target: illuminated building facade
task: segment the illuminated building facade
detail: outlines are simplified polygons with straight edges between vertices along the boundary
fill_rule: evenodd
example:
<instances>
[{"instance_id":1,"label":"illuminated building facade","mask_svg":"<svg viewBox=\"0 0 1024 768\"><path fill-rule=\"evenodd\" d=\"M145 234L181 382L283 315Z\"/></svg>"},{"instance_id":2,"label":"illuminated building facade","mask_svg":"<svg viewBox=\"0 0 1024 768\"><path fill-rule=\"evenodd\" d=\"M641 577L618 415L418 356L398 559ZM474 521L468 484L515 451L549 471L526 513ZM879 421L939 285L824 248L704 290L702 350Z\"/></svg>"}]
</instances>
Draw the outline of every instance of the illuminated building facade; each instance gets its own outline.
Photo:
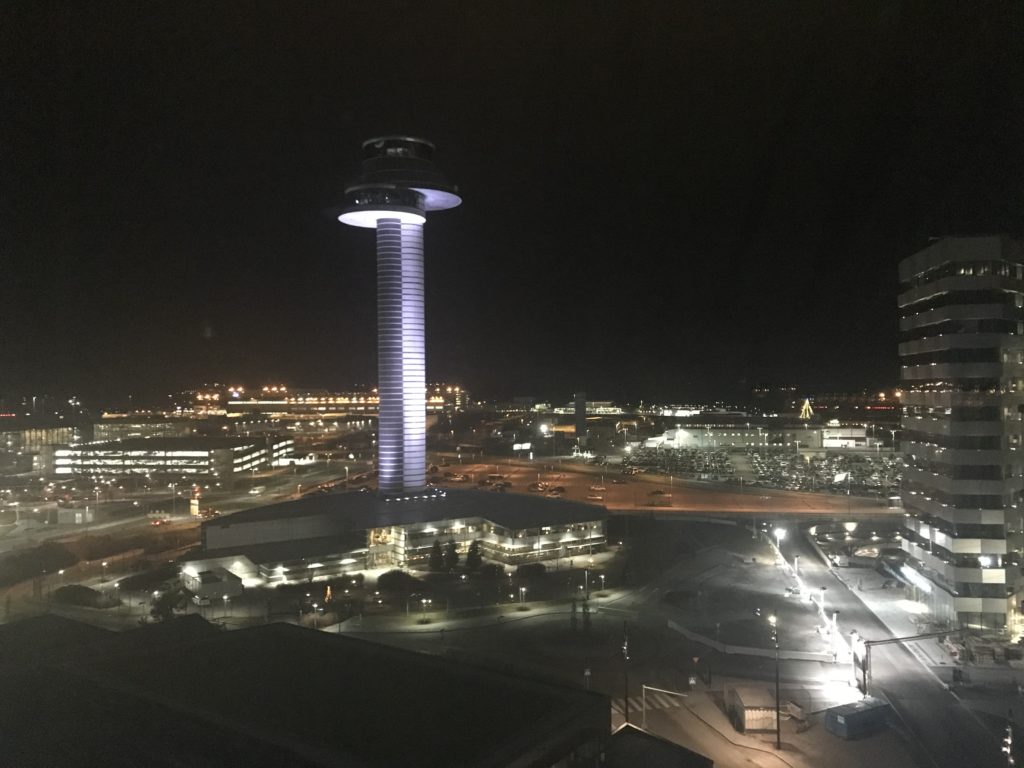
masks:
<instances>
[{"instance_id":1,"label":"illuminated building facade","mask_svg":"<svg viewBox=\"0 0 1024 768\"><path fill-rule=\"evenodd\" d=\"M262 391L242 399L232 399L225 402L226 414L268 413L295 414L378 414L380 400L377 388L348 392L331 392L324 390L290 390L283 387L264 387ZM426 414L436 414L448 409L462 407L466 397L465 391L459 385L443 384L432 384L426 389L424 400Z\"/></svg>"},{"instance_id":2,"label":"illuminated building facade","mask_svg":"<svg viewBox=\"0 0 1024 768\"><path fill-rule=\"evenodd\" d=\"M434 146L421 139L393 136L365 141L361 176L345 189L345 202L338 219L344 224L376 230L377 244L379 416L378 439L379 492L385 497L401 497L426 491L426 388L424 328L423 226L427 212L449 209L462 203L455 189L438 172L432 161Z\"/></svg>"},{"instance_id":3,"label":"illuminated building facade","mask_svg":"<svg viewBox=\"0 0 1024 768\"><path fill-rule=\"evenodd\" d=\"M229 479L236 474L265 468L290 457L293 451L293 439L284 437L251 438L213 437L183 437L179 438L137 438L99 443L91 443L55 450L54 473L58 475L118 476L130 475L219 477Z\"/></svg>"},{"instance_id":4,"label":"illuminated building facade","mask_svg":"<svg viewBox=\"0 0 1024 768\"><path fill-rule=\"evenodd\" d=\"M1021 242L1004 237L944 238L900 263L900 356L902 385L902 446L906 463L902 494L906 514L903 547L910 557L902 572L938 618L970 626L999 628L1020 618L1020 540L1022 472L1022 435L1024 407L1024 253Z\"/></svg>"},{"instance_id":5,"label":"illuminated building facade","mask_svg":"<svg viewBox=\"0 0 1024 768\"><path fill-rule=\"evenodd\" d=\"M202 552L189 566L197 572L223 566L250 583L276 584L301 582L382 567L426 567L434 542L453 542L463 558L475 540L484 559L510 565L588 557L606 549L606 510L603 506L564 499L545 499L523 494L450 489L429 498L412 498L402 503L390 503L371 494L349 493L311 496L241 511L202 523Z\"/></svg>"}]
</instances>

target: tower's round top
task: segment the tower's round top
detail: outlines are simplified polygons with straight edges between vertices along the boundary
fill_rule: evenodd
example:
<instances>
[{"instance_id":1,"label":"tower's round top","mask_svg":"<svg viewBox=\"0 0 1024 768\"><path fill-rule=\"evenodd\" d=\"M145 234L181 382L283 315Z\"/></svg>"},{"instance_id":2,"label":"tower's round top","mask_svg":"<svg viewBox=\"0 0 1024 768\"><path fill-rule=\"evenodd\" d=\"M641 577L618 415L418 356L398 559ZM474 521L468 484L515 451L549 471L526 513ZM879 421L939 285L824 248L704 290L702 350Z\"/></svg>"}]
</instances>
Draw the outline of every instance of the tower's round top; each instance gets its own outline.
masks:
<instances>
[{"instance_id":1,"label":"tower's round top","mask_svg":"<svg viewBox=\"0 0 1024 768\"><path fill-rule=\"evenodd\" d=\"M346 189L346 197L357 191L373 188L411 189L422 195L422 207L425 212L452 208L462 203L456 186L449 183L433 163L434 144L421 138L405 136L384 136L363 141L364 155L359 178L353 180Z\"/></svg>"},{"instance_id":2,"label":"tower's round top","mask_svg":"<svg viewBox=\"0 0 1024 768\"><path fill-rule=\"evenodd\" d=\"M431 159L435 148L433 143L421 138L408 136L382 136L364 141L362 145L365 157L396 156L420 157L426 159Z\"/></svg>"}]
</instances>

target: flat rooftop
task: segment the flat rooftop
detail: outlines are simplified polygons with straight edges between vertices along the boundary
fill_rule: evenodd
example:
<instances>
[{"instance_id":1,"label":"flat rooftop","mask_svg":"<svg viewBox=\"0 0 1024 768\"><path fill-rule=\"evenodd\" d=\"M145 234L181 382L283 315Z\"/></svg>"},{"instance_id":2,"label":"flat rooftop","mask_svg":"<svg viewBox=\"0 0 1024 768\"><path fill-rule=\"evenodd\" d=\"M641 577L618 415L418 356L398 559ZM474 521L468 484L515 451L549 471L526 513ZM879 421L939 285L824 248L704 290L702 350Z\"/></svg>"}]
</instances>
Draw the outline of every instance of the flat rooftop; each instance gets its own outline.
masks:
<instances>
[{"instance_id":1,"label":"flat rooftop","mask_svg":"<svg viewBox=\"0 0 1024 768\"><path fill-rule=\"evenodd\" d=\"M388 526L398 526L479 517L509 529L522 529L603 520L607 517L607 510L602 506L575 501L515 493L499 493L475 490L447 489L443 497L402 501L383 501L375 493L346 492L334 494L322 494L245 510L204 522L204 528L228 528L234 525L301 518L321 517L334 519L340 527L337 532ZM325 535L334 535L335 531L325 531Z\"/></svg>"},{"instance_id":2,"label":"flat rooftop","mask_svg":"<svg viewBox=\"0 0 1024 768\"><path fill-rule=\"evenodd\" d=\"M174 452L183 451L206 451L220 449L240 448L265 442L265 438L261 437L195 436L183 436L181 437L131 437L126 439L84 444L73 447L78 450Z\"/></svg>"},{"instance_id":3,"label":"flat rooftop","mask_svg":"<svg viewBox=\"0 0 1024 768\"><path fill-rule=\"evenodd\" d=\"M230 632L174 632L176 620L153 628L174 635L175 643L122 642L111 632L109 645L94 643L88 656L54 653L39 667L0 672L0 683L10 695L0 698L5 758L20 766L154 765L398 766L425 768L456 765L478 768L553 763L576 743L606 739L611 724L607 696L474 665L286 624L272 624ZM34 628L78 632L72 626L51 624Z\"/></svg>"}]
</instances>

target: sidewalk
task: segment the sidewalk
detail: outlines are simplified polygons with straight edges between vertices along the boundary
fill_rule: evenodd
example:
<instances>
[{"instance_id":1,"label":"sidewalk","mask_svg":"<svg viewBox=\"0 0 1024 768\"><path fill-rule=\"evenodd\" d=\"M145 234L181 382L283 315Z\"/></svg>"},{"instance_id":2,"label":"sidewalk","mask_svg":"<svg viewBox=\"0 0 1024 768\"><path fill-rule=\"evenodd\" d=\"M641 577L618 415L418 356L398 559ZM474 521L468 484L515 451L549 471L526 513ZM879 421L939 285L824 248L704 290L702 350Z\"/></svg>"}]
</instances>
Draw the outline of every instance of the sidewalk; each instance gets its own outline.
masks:
<instances>
[{"instance_id":1,"label":"sidewalk","mask_svg":"<svg viewBox=\"0 0 1024 768\"><path fill-rule=\"evenodd\" d=\"M900 585L883 589L881 584L891 580L871 569L835 569L836 575L850 590L886 627L896 637L908 637L929 632L928 628L919 626L919 618L927 615L925 607L906 598ZM948 652L937 638L904 642L904 646L926 667L950 667L957 666Z\"/></svg>"}]
</instances>

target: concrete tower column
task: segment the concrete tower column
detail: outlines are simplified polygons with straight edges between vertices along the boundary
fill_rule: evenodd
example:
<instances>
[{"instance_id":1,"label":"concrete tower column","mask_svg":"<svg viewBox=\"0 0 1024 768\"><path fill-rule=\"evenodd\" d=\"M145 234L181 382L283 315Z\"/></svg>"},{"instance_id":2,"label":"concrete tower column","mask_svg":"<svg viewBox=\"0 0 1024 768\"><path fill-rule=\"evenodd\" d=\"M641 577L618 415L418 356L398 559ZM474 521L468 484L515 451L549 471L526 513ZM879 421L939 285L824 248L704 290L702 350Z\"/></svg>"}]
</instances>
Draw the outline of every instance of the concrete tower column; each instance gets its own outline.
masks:
<instances>
[{"instance_id":1,"label":"concrete tower column","mask_svg":"<svg viewBox=\"0 0 1024 768\"><path fill-rule=\"evenodd\" d=\"M380 492L390 495L423 490L426 486L426 469L424 301L423 245L422 225L386 218L377 221L379 418L378 438L379 474L378 484Z\"/></svg>"}]
</instances>

